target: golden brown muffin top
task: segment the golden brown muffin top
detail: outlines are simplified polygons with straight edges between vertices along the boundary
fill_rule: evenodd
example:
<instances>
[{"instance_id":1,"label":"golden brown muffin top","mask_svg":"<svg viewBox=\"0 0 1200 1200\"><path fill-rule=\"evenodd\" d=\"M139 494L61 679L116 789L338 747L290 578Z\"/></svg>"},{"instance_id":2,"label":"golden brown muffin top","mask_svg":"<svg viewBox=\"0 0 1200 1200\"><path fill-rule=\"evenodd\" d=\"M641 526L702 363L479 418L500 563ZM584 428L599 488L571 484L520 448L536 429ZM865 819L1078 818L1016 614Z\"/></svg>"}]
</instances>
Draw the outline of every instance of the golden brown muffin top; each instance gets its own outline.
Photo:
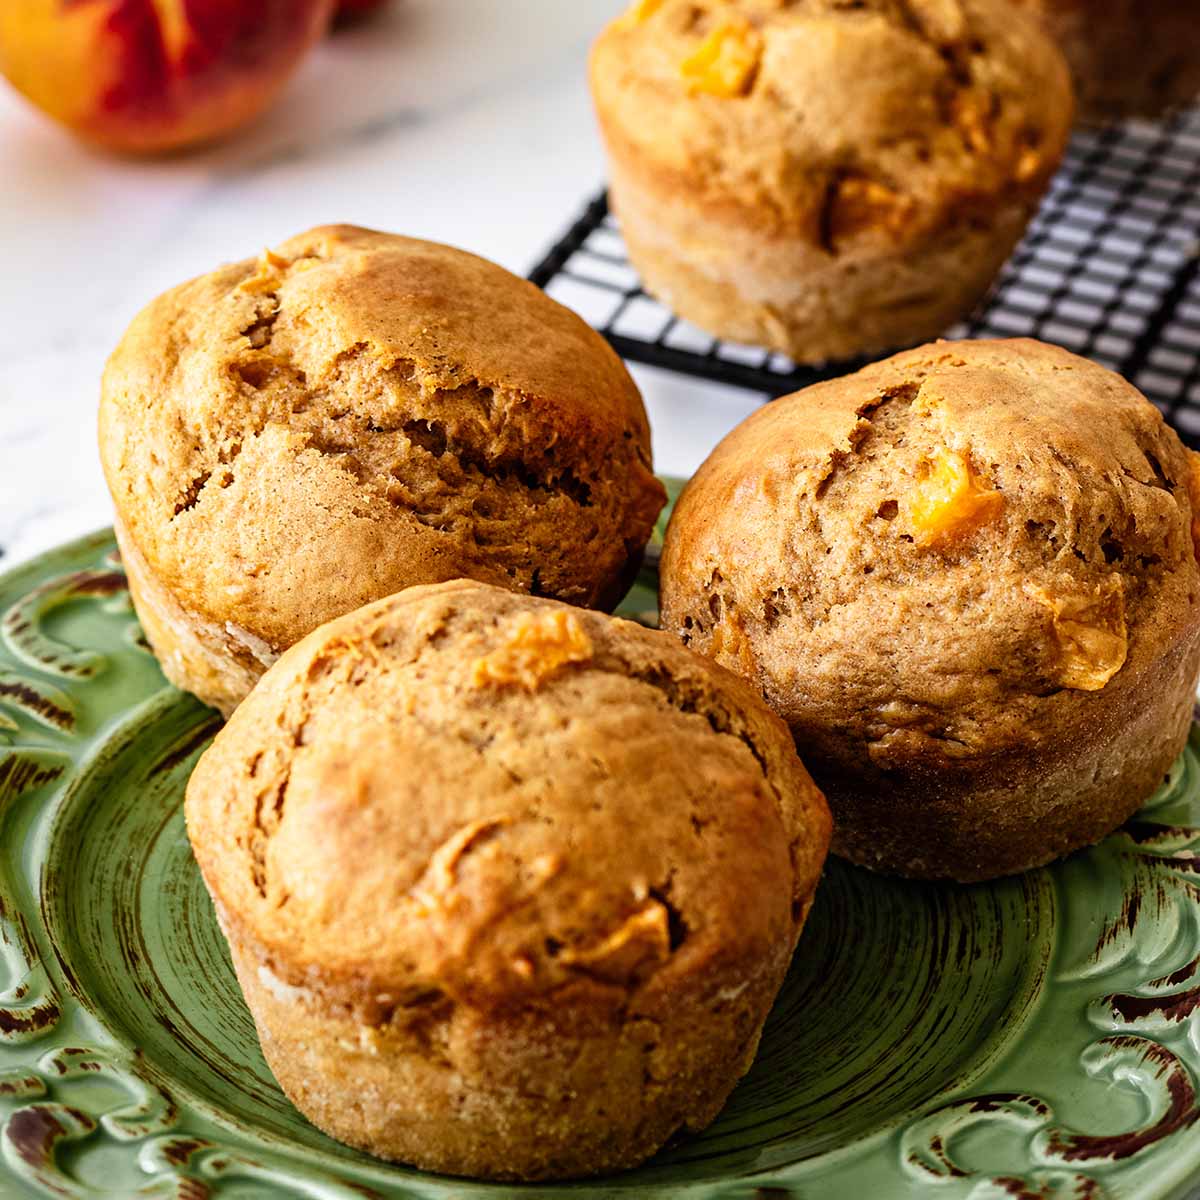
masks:
<instances>
[{"instance_id":1,"label":"golden brown muffin top","mask_svg":"<svg viewBox=\"0 0 1200 1200\"><path fill-rule=\"evenodd\" d=\"M1118 375L1063 350L1030 340L939 343L895 356L855 374L786 397L753 414L718 446L681 497L669 527L662 565L664 622L693 646L757 681L804 745L805 731L864 740L876 766L953 760L1037 742L1086 722L1088 696L1124 673L1148 671L1200 618L1200 580L1192 527L1200 508L1198 463L1152 405Z\"/></svg>"},{"instance_id":2,"label":"golden brown muffin top","mask_svg":"<svg viewBox=\"0 0 1200 1200\"><path fill-rule=\"evenodd\" d=\"M465 581L409 589L321 627L282 656L201 758L187 790L188 834L224 922L248 939L284 984L315 987L336 1000L379 1009L425 1003L430 993L487 1007L579 991L620 1003L642 988L671 986L684 977L733 978L790 949L820 871L830 831L826 804L796 757L789 732L746 685L663 634L614 618Z\"/></svg>"},{"instance_id":3,"label":"golden brown muffin top","mask_svg":"<svg viewBox=\"0 0 1200 1200\"><path fill-rule=\"evenodd\" d=\"M640 395L621 362L599 335L536 288L486 260L446 246L345 226L329 226L302 234L258 258L229 265L165 293L138 315L106 366L99 424L103 462L119 515L152 571L192 610L217 623L227 621L278 649L321 622L409 584L465 575L583 603L601 602L646 539L665 496L651 472L649 430Z\"/></svg>"},{"instance_id":4,"label":"golden brown muffin top","mask_svg":"<svg viewBox=\"0 0 1200 1200\"><path fill-rule=\"evenodd\" d=\"M680 188L716 214L753 224L764 231L804 237L834 253L863 236L906 241L980 213L987 217L1006 195L1037 195L1056 166L1068 135L1073 109L1068 71L1060 53L1031 18L1001 0L641 0L606 29L592 50L591 75L596 106L610 146L628 169L663 187Z\"/></svg>"}]
</instances>

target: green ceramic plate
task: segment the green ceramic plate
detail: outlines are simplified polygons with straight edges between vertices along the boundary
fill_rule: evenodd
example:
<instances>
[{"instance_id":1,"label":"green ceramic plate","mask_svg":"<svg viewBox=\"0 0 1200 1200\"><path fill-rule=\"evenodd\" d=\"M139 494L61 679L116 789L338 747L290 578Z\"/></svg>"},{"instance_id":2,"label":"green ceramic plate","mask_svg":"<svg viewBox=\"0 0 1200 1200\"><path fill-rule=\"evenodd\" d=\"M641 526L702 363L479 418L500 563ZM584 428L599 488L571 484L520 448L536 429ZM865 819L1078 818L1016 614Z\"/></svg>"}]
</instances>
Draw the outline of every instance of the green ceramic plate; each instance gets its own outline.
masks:
<instances>
[{"instance_id":1,"label":"green ceramic plate","mask_svg":"<svg viewBox=\"0 0 1200 1200\"><path fill-rule=\"evenodd\" d=\"M1200 964L1200 740L1196 740L1140 816L1098 848L1020 879L972 888L901 884L832 862L753 1069L709 1131L673 1145L640 1170L590 1184L513 1189L434 1177L376 1162L327 1140L294 1111L267 1071L186 840L181 808L186 775L219 723L212 712L167 686L142 640L107 533L66 545L0 580L0 1196L216 1198L507 1197L533 1194L713 1198L1185 1197L1199 1176ZM646 579L627 601L627 611L653 611Z\"/></svg>"}]
</instances>

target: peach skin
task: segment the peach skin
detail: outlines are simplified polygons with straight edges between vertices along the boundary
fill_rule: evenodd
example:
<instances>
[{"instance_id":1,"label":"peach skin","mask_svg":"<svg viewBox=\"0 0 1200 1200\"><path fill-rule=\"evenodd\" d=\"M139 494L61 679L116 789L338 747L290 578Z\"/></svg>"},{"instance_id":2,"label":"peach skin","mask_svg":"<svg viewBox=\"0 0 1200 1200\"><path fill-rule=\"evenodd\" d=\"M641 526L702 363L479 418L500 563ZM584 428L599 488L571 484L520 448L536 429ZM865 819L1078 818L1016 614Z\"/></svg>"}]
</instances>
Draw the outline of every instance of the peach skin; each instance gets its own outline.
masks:
<instances>
[{"instance_id":1,"label":"peach skin","mask_svg":"<svg viewBox=\"0 0 1200 1200\"><path fill-rule=\"evenodd\" d=\"M113 151L136 154L168 151L219 137L253 118L272 101L308 49L327 30L336 0L5 0L0 6L0 70L31 102L84 139Z\"/></svg>"},{"instance_id":2,"label":"peach skin","mask_svg":"<svg viewBox=\"0 0 1200 1200\"><path fill-rule=\"evenodd\" d=\"M372 13L381 8L388 0L338 0L335 16L339 22L353 21Z\"/></svg>"}]
</instances>

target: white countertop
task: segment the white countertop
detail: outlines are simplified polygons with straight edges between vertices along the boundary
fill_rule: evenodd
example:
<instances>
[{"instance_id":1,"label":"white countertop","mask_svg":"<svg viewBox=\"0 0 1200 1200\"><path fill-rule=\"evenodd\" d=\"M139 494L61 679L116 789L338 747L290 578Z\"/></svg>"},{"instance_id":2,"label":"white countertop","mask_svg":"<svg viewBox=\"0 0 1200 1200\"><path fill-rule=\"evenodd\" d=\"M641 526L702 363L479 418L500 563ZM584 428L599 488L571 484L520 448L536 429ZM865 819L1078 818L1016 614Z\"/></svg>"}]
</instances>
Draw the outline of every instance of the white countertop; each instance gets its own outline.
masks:
<instances>
[{"instance_id":1,"label":"white countertop","mask_svg":"<svg viewBox=\"0 0 1200 1200\"><path fill-rule=\"evenodd\" d=\"M462 245L524 275L603 183L604 169L585 84L586 47L605 21L624 6L623 0L395 0L377 18L333 36L307 61L277 105L259 122L217 147L187 156L145 162L114 160L84 148L0 83L0 314L0 569L110 522L110 508L95 452L95 410L102 362L135 312L159 291L221 263L245 256L317 223L346 221ZM665 473L690 474L718 437L759 404L755 394L634 367L654 425L656 466Z\"/></svg>"}]
</instances>

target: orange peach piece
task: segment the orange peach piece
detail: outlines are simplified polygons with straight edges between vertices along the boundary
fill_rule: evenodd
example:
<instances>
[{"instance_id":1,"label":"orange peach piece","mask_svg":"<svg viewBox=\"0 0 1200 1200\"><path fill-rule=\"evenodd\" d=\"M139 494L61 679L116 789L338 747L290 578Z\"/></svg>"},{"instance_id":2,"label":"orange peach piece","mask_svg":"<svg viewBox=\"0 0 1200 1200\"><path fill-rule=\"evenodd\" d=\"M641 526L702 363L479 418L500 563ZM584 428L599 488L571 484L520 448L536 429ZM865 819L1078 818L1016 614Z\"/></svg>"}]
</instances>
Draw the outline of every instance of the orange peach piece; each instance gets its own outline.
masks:
<instances>
[{"instance_id":1,"label":"orange peach piece","mask_svg":"<svg viewBox=\"0 0 1200 1200\"><path fill-rule=\"evenodd\" d=\"M725 98L733 98L748 94L759 64L762 48L761 36L747 20L739 15L729 15L721 21L680 65L680 71L692 90L705 92Z\"/></svg>"},{"instance_id":2,"label":"orange peach piece","mask_svg":"<svg viewBox=\"0 0 1200 1200\"><path fill-rule=\"evenodd\" d=\"M1096 587L1092 594L1070 595L1055 595L1040 586L1027 585L1026 592L1050 613L1052 631L1059 650L1059 678L1064 687L1093 692L1102 689L1124 664L1127 656L1128 638L1125 615L1123 581L1115 575Z\"/></svg>"},{"instance_id":3,"label":"orange peach piece","mask_svg":"<svg viewBox=\"0 0 1200 1200\"><path fill-rule=\"evenodd\" d=\"M592 643L575 614L556 609L535 614L521 613L510 627L501 646L488 655L475 661L472 667L472 683L474 687L501 687L513 685L534 693L548 679L568 665L590 661L594 652Z\"/></svg>"},{"instance_id":4,"label":"orange peach piece","mask_svg":"<svg viewBox=\"0 0 1200 1200\"><path fill-rule=\"evenodd\" d=\"M88 141L122 153L160 153L218 137L252 119L273 100L307 51L328 27L336 0L4 0L0 5L0 72L35 105Z\"/></svg>"},{"instance_id":5,"label":"orange peach piece","mask_svg":"<svg viewBox=\"0 0 1200 1200\"><path fill-rule=\"evenodd\" d=\"M965 456L955 451L943 450L925 466L925 471L906 502L908 521L918 544L927 547L940 547L969 535L998 515L1003 506L1003 495L983 483Z\"/></svg>"},{"instance_id":6,"label":"orange peach piece","mask_svg":"<svg viewBox=\"0 0 1200 1200\"><path fill-rule=\"evenodd\" d=\"M901 234L909 223L913 209L912 199L879 182L865 177L849 176L838 181L831 197L828 219L829 241L836 242L870 230L882 230L894 235Z\"/></svg>"},{"instance_id":7,"label":"orange peach piece","mask_svg":"<svg viewBox=\"0 0 1200 1200\"><path fill-rule=\"evenodd\" d=\"M628 10L618 18L617 24L623 29L631 29L651 17L663 4L665 0L635 0Z\"/></svg>"}]
</instances>

